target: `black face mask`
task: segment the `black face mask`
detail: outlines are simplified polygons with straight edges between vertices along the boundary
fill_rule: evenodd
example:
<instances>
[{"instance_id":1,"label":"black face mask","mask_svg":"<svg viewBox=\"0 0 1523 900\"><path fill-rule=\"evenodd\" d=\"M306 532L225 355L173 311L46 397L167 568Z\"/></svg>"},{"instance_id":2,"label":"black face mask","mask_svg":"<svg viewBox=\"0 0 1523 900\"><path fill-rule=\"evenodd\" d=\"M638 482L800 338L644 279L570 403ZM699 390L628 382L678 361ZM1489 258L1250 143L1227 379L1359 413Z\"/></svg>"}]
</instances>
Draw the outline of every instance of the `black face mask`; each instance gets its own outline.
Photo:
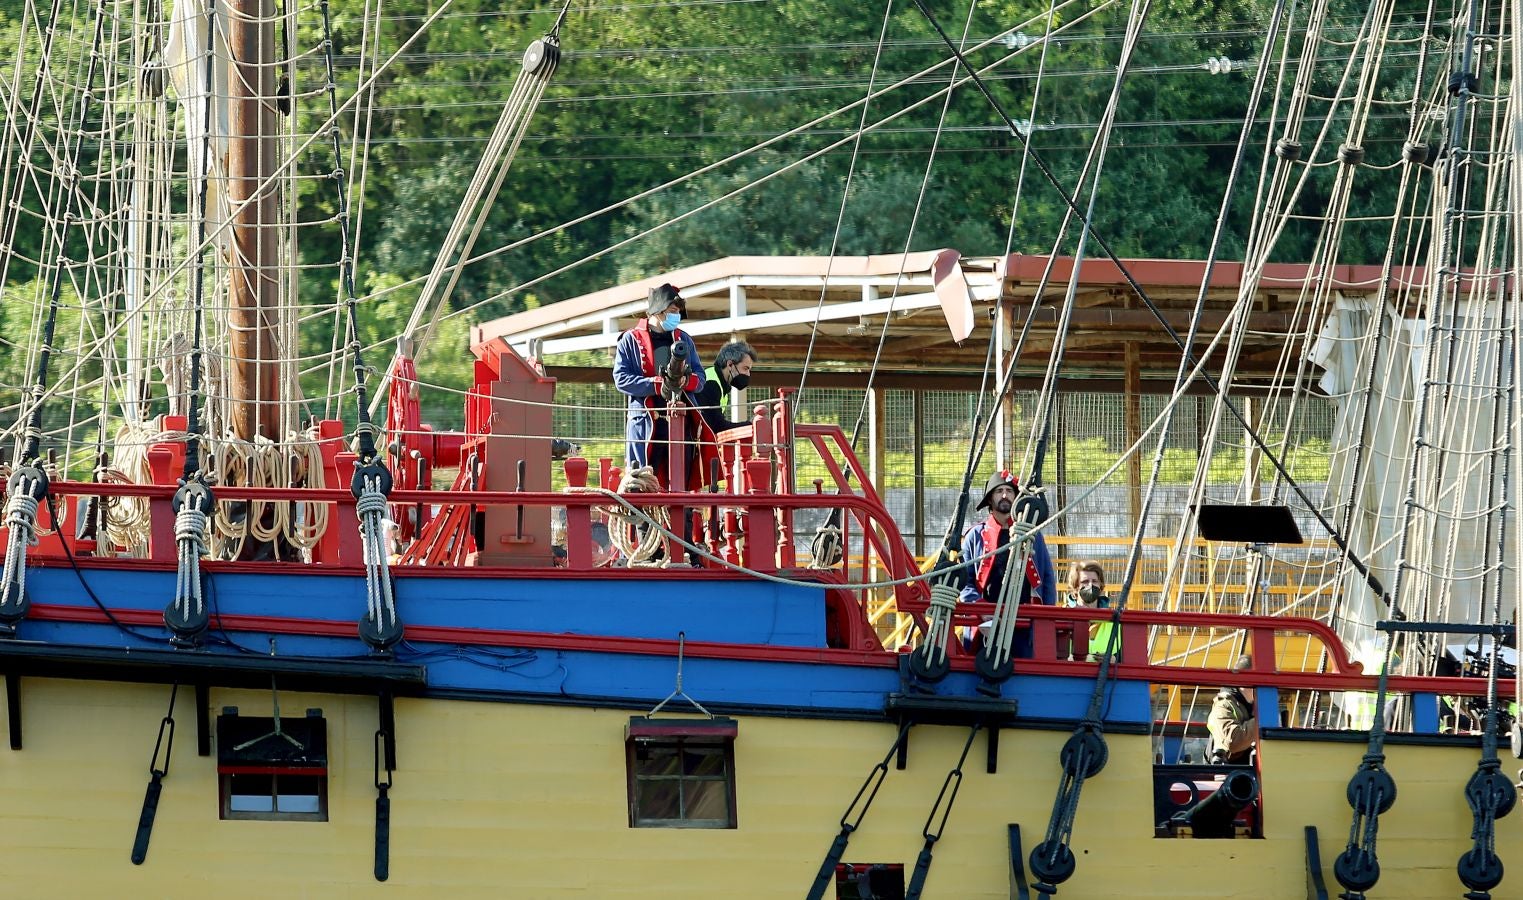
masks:
<instances>
[{"instance_id":1,"label":"black face mask","mask_svg":"<svg viewBox=\"0 0 1523 900\"><path fill-rule=\"evenodd\" d=\"M739 389L745 389L749 384L750 379L749 374L739 373L729 378L729 383L732 388Z\"/></svg>"}]
</instances>

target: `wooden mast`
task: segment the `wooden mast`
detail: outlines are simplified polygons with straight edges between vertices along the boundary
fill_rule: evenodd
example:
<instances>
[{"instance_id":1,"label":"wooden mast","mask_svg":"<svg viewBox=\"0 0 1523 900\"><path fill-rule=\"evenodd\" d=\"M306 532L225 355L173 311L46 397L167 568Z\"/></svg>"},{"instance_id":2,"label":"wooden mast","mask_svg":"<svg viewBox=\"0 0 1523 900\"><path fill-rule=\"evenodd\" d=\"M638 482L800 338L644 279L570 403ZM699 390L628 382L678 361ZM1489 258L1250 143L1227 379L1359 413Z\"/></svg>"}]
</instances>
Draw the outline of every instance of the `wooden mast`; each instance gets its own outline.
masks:
<instances>
[{"instance_id":1,"label":"wooden mast","mask_svg":"<svg viewBox=\"0 0 1523 900\"><path fill-rule=\"evenodd\" d=\"M226 24L232 61L229 83L230 131L227 165L229 202L233 211L229 290L231 423L237 438L251 441L257 436L279 440L280 383L277 334L280 316L277 237L278 211L274 180L277 140L274 0L229 0Z\"/></svg>"}]
</instances>

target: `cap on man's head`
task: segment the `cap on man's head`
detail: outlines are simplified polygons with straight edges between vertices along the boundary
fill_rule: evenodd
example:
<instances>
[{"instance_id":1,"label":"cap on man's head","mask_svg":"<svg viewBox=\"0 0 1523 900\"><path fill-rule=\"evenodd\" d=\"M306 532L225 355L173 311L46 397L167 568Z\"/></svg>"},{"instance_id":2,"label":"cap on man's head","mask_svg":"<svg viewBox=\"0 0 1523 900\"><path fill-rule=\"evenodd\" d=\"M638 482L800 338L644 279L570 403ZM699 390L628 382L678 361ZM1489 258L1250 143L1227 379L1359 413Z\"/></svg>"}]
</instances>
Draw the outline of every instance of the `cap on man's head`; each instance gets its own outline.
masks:
<instances>
[{"instance_id":1,"label":"cap on man's head","mask_svg":"<svg viewBox=\"0 0 1523 900\"><path fill-rule=\"evenodd\" d=\"M1247 671L1252 668L1252 659L1250 654L1242 654L1235 662L1233 666L1233 672L1239 672Z\"/></svg>"},{"instance_id":2,"label":"cap on man's head","mask_svg":"<svg viewBox=\"0 0 1523 900\"><path fill-rule=\"evenodd\" d=\"M1018 479L1008 470L1000 470L993 473L988 480L984 494L976 509L982 509L989 506L993 492L1001 486L1009 486L1014 490L1018 490Z\"/></svg>"},{"instance_id":3,"label":"cap on man's head","mask_svg":"<svg viewBox=\"0 0 1523 900\"><path fill-rule=\"evenodd\" d=\"M650 290L648 297L647 315L658 315L665 312L670 306L676 304L685 315L686 305L677 288L670 284L664 284Z\"/></svg>"}]
</instances>

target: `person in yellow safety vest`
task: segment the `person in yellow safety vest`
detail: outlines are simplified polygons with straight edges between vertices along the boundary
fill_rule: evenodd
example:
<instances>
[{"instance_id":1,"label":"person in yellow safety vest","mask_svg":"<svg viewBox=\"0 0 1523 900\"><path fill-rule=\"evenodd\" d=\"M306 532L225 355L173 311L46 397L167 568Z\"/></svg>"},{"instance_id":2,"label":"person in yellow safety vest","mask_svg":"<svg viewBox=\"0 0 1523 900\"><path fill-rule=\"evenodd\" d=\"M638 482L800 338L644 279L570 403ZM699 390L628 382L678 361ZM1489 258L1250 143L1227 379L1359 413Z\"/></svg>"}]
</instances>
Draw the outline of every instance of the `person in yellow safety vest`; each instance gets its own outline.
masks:
<instances>
[{"instance_id":1,"label":"person in yellow safety vest","mask_svg":"<svg viewBox=\"0 0 1523 900\"><path fill-rule=\"evenodd\" d=\"M1110 608L1110 600L1105 594L1105 577L1101 565L1092 559L1072 562L1069 572L1066 605L1073 607L1100 608ZM1110 621L1093 621L1089 626L1088 661L1096 661L1107 652L1114 626ZM1117 634L1114 655L1116 659L1120 659L1120 638Z\"/></svg>"}]
</instances>

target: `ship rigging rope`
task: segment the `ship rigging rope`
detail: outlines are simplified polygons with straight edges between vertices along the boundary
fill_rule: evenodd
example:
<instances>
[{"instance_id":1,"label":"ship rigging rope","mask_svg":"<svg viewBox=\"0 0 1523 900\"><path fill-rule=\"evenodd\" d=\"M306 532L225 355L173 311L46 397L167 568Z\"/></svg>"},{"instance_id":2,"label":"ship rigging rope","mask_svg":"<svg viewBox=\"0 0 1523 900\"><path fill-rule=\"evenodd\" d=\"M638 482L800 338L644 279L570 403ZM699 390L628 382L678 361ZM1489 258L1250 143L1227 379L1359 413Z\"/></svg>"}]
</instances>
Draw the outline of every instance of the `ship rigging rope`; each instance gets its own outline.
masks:
<instances>
[{"instance_id":1,"label":"ship rigging rope","mask_svg":"<svg viewBox=\"0 0 1523 900\"><path fill-rule=\"evenodd\" d=\"M465 314L485 305L497 302L642 239L735 197L755 189L780 176L833 151L855 139L855 131L721 196L555 269L444 315L441 321ZM1030 49L1019 48L982 68L970 71L966 77L955 79L946 86L912 102L896 112L863 129L862 134L882 127L974 79L973 71L981 74L998 68L1010 59ZM1077 15L1062 26L1071 29L1117 1L1107 0ZM590 214L506 246L499 253L553 233L599 213ZM795 129L756 145L753 151L800 130ZM655 188L638 196L646 196L675 182ZM877 93L880 95L894 87L891 86ZM837 115L841 110L821 118Z\"/></svg>"},{"instance_id":2,"label":"ship rigging rope","mask_svg":"<svg viewBox=\"0 0 1523 900\"><path fill-rule=\"evenodd\" d=\"M189 247L186 257L160 274L160 281L140 298L135 306L122 312L121 319L105 330L101 340L114 340L130 319L148 309L171 288L174 278L190 266L190 258L225 238L234 221L266 192L274 188L278 179L283 178L303 152L320 138L327 136L336 142L338 117L359 100L451 6L454 0L441 0L441 4L382 62L357 86L355 93L340 103L334 102L328 117L309 134L278 164L265 180L252 187L250 198L224 210L225 216L198 247ZM45 59L38 79L52 81L51 71ZM76 142L81 141L87 132L82 126L72 129ZM79 192L70 190L63 202L71 207ZM68 165L63 170L78 176L78 166ZM84 366L89 360L82 358L75 363L75 369ZM79 159L79 153L66 155L65 160ZM73 369L60 378L60 383L73 375ZM38 355L45 353L49 347L44 342ZM54 178L49 181L55 187L62 179ZM40 117L34 114L27 119L34 121ZM44 385L44 396L52 395ZM90 96L87 91L80 96Z\"/></svg>"},{"instance_id":3,"label":"ship rigging rope","mask_svg":"<svg viewBox=\"0 0 1523 900\"><path fill-rule=\"evenodd\" d=\"M853 139L848 136L766 175L746 186L648 230L537 278L509 289L503 293L455 311L443 317L447 319L470 311L484 304L532 286L596 258L766 182L830 151ZM355 94L338 106L336 111L293 150L269 178L278 178L293 165L299 154L335 125L339 113L345 110L370 88L449 5L450 0L446 1L381 64L362 81ZM183 270L188 263L180 262L161 275L161 281L144 294L123 320L106 329L101 339L112 340L124 325L125 319L150 307L170 285L174 276ZM686 179L680 179L649 190L627 200L506 246L494 252L504 252L644 197ZM865 131L873 131L960 86L976 76L971 72L968 76L956 80L868 127ZM1053 31L1054 35L1076 27L1112 4L1116 0L1105 0L1092 8L1082 11ZM233 217L243 212L246 202L226 210L227 219L207 236L206 244L221 240ZM763 148L838 114L838 110L761 143L748 152ZM929 67L924 71L875 92L875 97L915 80L919 76L937 70L949 61L943 61ZM994 70L1028 49L1018 48L975 72L984 73ZM364 300L373 301L395 289L409 285L414 281L371 293ZM991 39L972 48L977 50L994 43L997 39ZM1057 8L1065 8L1078 0L1065 0ZM712 170L711 166L692 173L688 177ZM487 257L482 256L460 263L466 265ZM85 364L83 359L75 363L76 368ZM842 109L855 108L855 102Z\"/></svg>"},{"instance_id":4,"label":"ship rigging rope","mask_svg":"<svg viewBox=\"0 0 1523 900\"><path fill-rule=\"evenodd\" d=\"M1286 137L1277 144L1275 170L1270 175L1269 202L1264 206L1264 177L1261 173L1259 193L1261 205L1267 214L1254 221L1250 241L1249 266L1256 260L1264 260L1285 223L1315 159L1316 149L1322 146L1347 85L1356 59L1363 59L1365 63L1353 100L1354 110L1350 115L1349 137L1344 146L1357 148L1362 140L1358 136L1368 115L1368 96L1373 90L1370 72L1380 61L1380 45L1361 55L1357 49L1365 42L1375 40L1381 32L1383 20L1377 13L1380 3L1368 10L1356 41L1350 51L1334 102L1313 150L1311 162L1302 167L1301 180L1288 202L1284 199L1290 180L1290 171L1299 158L1299 144ZM1315 271L1323 264L1323 253L1330 255L1339 242L1353 176L1361 156L1351 153L1337 173L1333 191L1332 212L1323 218L1324 224L1311 265ZM1307 288L1303 287L1293 314L1297 320L1317 321L1332 289L1332 284L1320 282L1310 287L1314 295L1308 313ZM1241 609L1252 613L1262 573L1262 556L1250 556L1245 582L1248 594ZM1163 599L1169 596L1171 586L1182 581L1191 558L1177 551L1170 558L1170 568L1165 577ZM1208 460L1203 456L1186 502L1194 508L1204 497ZM1293 93L1283 134L1297 134L1304 111L1299 93ZM1296 373L1290 411L1285 418L1287 425L1294 420L1307 369L1304 361ZM1230 380L1246 329L1235 335L1221 377L1224 382ZM1204 444L1211 445L1222 422L1222 400L1218 399ZM1182 520L1175 540L1189 541L1194 531L1194 519L1187 514ZM1325 7L1313 6L1307 30L1313 35L1317 34ZM1128 596L1137 561L1129 557L1127 578L1123 582L1123 595ZM1303 59L1317 54L1317 45L1310 39L1303 47ZM1252 297L1252 287L1245 278L1239 302ZM1290 353L1290 341L1281 351L1281 372ZM1278 500L1283 477L1277 472L1274 495ZM1338 526L1341 533L1348 534L1347 519ZM1197 637L1191 629L1189 639L1192 643ZM1298 79L1305 76L1304 69L1298 69ZM1167 640L1171 645L1176 637L1170 633ZM1260 416L1259 427L1263 429L1265 419ZM1285 210L1277 215L1272 212L1277 208ZM1279 394L1272 390L1271 400Z\"/></svg>"},{"instance_id":5,"label":"ship rigging rope","mask_svg":"<svg viewBox=\"0 0 1523 900\"><path fill-rule=\"evenodd\" d=\"M871 107L871 100L876 85L883 51L895 1L886 0L883 15L866 86L866 95L863 99L861 112L856 128L831 241L825 270L815 308L815 314L802 364L795 404L795 417L803 408L804 390L819 331L819 314L823 308L830 284L852 187L861 150L861 140Z\"/></svg>"},{"instance_id":6,"label":"ship rigging rope","mask_svg":"<svg viewBox=\"0 0 1523 900\"><path fill-rule=\"evenodd\" d=\"M1442 179L1435 179L1435 210L1442 208L1442 227L1436 229L1429 253L1430 282L1421 378L1425 388L1417 396L1394 586L1392 618L1405 618L1408 594L1419 598L1410 611L1425 620L1434 614L1433 588L1441 590L1437 613L1446 615L1451 583L1410 584L1423 572L1408 557L1432 552L1433 524L1422 495L1441 499L1447 492L1455 510L1463 508L1469 485L1463 471L1447 472L1443 434L1454 428L1474 442L1479 415L1473 404L1489 390L1479 383L1483 340L1465 329L1478 313L1483 324L1492 313L1481 303L1488 249L1496 250L1492 214L1472 212L1470 160L1482 135L1479 109L1469 109L1472 90L1477 90L1477 37L1483 32L1481 3L1470 2L1463 40L1457 40L1458 65L1449 83L1453 102L1448 136L1449 146ZM1347 847L1335 862L1334 874L1351 896L1359 898L1379 881L1380 869L1376 853L1379 816L1395 802L1395 782L1384 768L1388 678L1397 652L1398 633L1392 628L1387 631L1367 750L1347 789L1353 813ZM1510 810L1516 793L1499 773L1495 757L1497 632L1493 631L1482 756L1465 792L1473 813L1473 849L1460 859L1459 875L1474 896L1482 897L1502 879L1492 842L1494 819ZM1493 447L1501 429L1503 400L1514 400L1505 350L1508 327L1500 327L1490 394ZM1466 269L1465 229L1472 217L1481 219L1481 232L1470 277L1470 301L1463 306L1460 297ZM1506 548L1506 523L1487 518L1481 559L1490 557L1493 526L1499 562ZM1492 496L1507 485L1507 469L1496 472L1496 453L1488 457L1486 489ZM1490 169L1484 209L1494 209L1499 169ZM1501 569L1488 615L1494 625L1500 620ZM1449 528L1447 570L1454 572L1458 529ZM1452 490L1442 489L1446 473L1460 480ZM1419 633L1407 647L1409 655L1426 640ZM1459 364L1469 337L1469 366ZM1516 110L1508 110L1509 127L1515 127ZM1450 372L1453 382L1435 377ZM1456 383L1471 390L1452 392ZM1498 146L1497 134L1491 134L1491 146ZM1468 409L1470 417L1454 421ZM1497 310L1505 322L1505 307Z\"/></svg>"},{"instance_id":7,"label":"ship rigging rope","mask_svg":"<svg viewBox=\"0 0 1523 900\"><path fill-rule=\"evenodd\" d=\"M903 87L925 83L928 77L951 63L950 59L943 59L854 101L690 172L606 206L458 263L461 267L475 264L623 208L752 155L788 139L809 132L817 126ZM1117 0L1104 0L1093 8L1083 11L1059 27L1058 31L1063 32L1112 4ZM427 276L421 276L372 293L369 298L374 299L387 293L412 287L421 283ZM977 44L967 52L977 52L999 43L1003 33ZM986 69L991 71L1023 52L1023 48L1005 55ZM1033 16L1013 26L1012 31L1024 29L1040 21L1040 17ZM961 82L944 87L913 105L917 106L940 95L941 91L957 87ZM873 129L864 129L859 129L834 146L840 146ZM1062 0L1056 8L1065 9L1081 0Z\"/></svg>"},{"instance_id":8,"label":"ship rigging rope","mask_svg":"<svg viewBox=\"0 0 1523 900\"><path fill-rule=\"evenodd\" d=\"M415 358L423 356L463 271L462 265L451 265L453 259L469 259L546 88L557 69L560 56L559 32L572 0L565 0L553 27L543 38L536 40L524 54L522 66L488 142L424 284L393 355L378 386L370 407L373 414L378 410L396 360L405 355Z\"/></svg>"}]
</instances>

